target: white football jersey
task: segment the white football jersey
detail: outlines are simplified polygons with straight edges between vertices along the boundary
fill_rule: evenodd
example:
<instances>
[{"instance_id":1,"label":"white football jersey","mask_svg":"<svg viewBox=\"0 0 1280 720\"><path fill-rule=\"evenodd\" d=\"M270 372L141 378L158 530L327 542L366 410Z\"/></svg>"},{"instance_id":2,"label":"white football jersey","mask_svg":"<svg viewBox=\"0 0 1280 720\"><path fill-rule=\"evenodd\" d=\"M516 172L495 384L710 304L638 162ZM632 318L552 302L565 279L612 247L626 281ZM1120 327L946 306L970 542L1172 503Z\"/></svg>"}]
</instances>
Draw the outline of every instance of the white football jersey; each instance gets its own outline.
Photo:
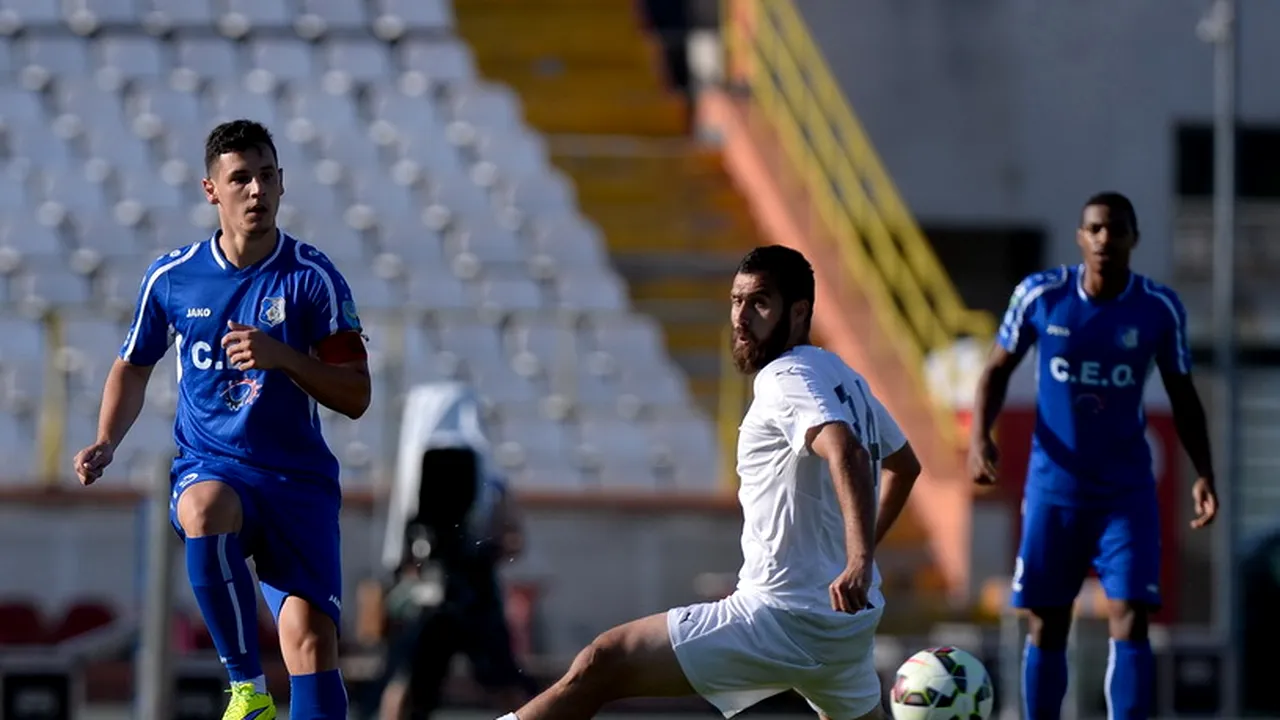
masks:
<instances>
[{"instance_id":1,"label":"white football jersey","mask_svg":"<svg viewBox=\"0 0 1280 720\"><path fill-rule=\"evenodd\" d=\"M781 355L756 374L753 400L739 429L737 469L740 480L739 498L745 521L741 541L744 558L737 589L759 595L767 604L784 609L832 613L828 586L846 567L843 518L826 461L812 453L805 439L810 429L833 422L846 422L873 458L872 476L877 486L873 498L878 501L880 460L901 448L907 442L899 426L869 390L867 381L834 354L813 346L799 346ZM875 608L884 608L879 572L876 568L869 600Z\"/></svg>"}]
</instances>

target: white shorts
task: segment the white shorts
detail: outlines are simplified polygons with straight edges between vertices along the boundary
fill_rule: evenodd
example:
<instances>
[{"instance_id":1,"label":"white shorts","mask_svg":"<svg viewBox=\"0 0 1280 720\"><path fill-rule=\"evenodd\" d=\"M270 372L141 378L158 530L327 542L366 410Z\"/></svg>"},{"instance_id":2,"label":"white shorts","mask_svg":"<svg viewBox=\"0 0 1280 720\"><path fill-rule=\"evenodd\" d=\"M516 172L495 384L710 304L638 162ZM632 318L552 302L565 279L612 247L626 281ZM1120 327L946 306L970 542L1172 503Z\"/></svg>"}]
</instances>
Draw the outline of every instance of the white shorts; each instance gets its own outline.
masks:
<instances>
[{"instance_id":1,"label":"white shorts","mask_svg":"<svg viewBox=\"0 0 1280 720\"><path fill-rule=\"evenodd\" d=\"M866 715L882 703L881 687L874 663L874 636L883 608L869 609L853 616L772 608L756 595L738 592L723 600L671 609L667 615L669 636L680 665L694 690L729 718L772 696L788 690L797 690L814 710L834 720L850 720Z\"/></svg>"}]
</instances>

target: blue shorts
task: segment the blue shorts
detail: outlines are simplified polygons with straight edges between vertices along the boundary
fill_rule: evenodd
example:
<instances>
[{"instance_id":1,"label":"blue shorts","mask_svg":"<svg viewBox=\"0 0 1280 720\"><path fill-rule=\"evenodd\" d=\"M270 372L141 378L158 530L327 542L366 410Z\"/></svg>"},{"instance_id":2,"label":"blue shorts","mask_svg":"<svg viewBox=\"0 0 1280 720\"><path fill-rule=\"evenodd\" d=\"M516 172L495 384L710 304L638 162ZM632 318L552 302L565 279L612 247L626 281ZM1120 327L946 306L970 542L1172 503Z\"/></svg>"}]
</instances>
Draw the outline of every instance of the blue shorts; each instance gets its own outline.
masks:
<instances>
[{"instance_id":1,"label":"blue shorts","mask_svg":"<svg viewBox=\"0 0 1280 720\"><path fill-rule=\"evenodd\" d=\"M1077 507L1030 499L1024 501L1022 534L1012 585L1012 604L1018 608L1047 608L1072 606L1091 567L1096 571L1107 597L1156 607L1160 605L1160 526L1158 501L1153 493L1137 493L1132 501L1103 507Z\"/></svg>"},{"instance_id":2,"label":"blue shorts","mask_svg":"<svg viewBox=\"0 0 1280 720\"><path fill-rule=\"evenodd\" d=\"M341 493L336 483L330 487L303 480L291 480L283 476L223 461L200 458L177 458L172 467L171 522L180 537L185 537L177 516L178 502L183 490L204 481L222 481L238 494L243 510L243 525L240 536L246 557L252 557L265 600L277 621L285 598L296 595L331 617L337 627L341 627L341 600L343 593L339 520L341 508Z\"/></svg>"}]
</instances>

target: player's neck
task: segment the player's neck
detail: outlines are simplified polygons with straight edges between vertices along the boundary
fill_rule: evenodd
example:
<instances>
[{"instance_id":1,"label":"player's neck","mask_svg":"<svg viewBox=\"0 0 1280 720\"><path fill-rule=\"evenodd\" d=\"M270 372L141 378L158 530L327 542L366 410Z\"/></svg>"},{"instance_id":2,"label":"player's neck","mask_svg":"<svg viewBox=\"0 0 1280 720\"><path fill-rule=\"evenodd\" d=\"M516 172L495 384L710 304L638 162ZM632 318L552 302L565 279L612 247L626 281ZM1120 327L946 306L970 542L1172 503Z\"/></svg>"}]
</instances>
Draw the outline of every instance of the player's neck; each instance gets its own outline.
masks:
<instances>
[{"instance_id":1,"label":"player's neck","mask_svg":"<svg viewBox=\"0 0 1280 720\"><path fill-rule=\"evenodd\" d=\"M265 258L275 250L276 245L279 241L277 229L273 228L268 231L250 234L229 232L224 229L219 235L218 240L219 248L227 262L238 269L249 267Z\"/></svg>"},{"instance_id":2,"label":"player's neck","mask_svg":"<svg viewBox=\"0 0 1280 720\"><path fill-rule=\"evenodd\" d=\"M1130 281L1131 271L1127 268L1109 272L1095 272L1085 266L1081 279L1081 287L1090 298L1098 300L1109 300L1119 296L1127 289Z\"/></svg>"}]
</instances>

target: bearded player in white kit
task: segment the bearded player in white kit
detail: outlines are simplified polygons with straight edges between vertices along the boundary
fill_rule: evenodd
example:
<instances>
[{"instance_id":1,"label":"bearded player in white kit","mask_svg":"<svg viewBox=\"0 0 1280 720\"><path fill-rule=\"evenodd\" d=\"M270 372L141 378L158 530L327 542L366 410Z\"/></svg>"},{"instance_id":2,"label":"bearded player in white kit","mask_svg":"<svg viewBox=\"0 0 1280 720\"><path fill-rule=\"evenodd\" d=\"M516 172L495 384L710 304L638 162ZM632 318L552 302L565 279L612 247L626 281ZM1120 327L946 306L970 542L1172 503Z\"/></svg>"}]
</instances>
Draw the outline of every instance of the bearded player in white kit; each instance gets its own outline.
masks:
<instances>
[{"instance_id":1,"label":"bearded player in white kit","mask_svg":"<svg viewBox=\"0 0 1280 720\"><path fill-rule=\"evenodd\" d=\"M754 399L741 425L738 446L739 497L744 515L742 542L744 561L735 593L720 601L677 608L616 627L598 636L557 683L504 720L582 720L593 717L606 703L625 698L700 695L730 717L775 694L794 689L825 719L844 720L883 718L880 684L873 661L874 634L885 606L873 552L903 507L921 467L898 426L868 389L868 383L835 355L808 344L815 288L812 267L799 252L780 246L766 246L750 251L739 264L732 288L733 357L740 372L755 373Z\"/></svg>"}]
</instances>

